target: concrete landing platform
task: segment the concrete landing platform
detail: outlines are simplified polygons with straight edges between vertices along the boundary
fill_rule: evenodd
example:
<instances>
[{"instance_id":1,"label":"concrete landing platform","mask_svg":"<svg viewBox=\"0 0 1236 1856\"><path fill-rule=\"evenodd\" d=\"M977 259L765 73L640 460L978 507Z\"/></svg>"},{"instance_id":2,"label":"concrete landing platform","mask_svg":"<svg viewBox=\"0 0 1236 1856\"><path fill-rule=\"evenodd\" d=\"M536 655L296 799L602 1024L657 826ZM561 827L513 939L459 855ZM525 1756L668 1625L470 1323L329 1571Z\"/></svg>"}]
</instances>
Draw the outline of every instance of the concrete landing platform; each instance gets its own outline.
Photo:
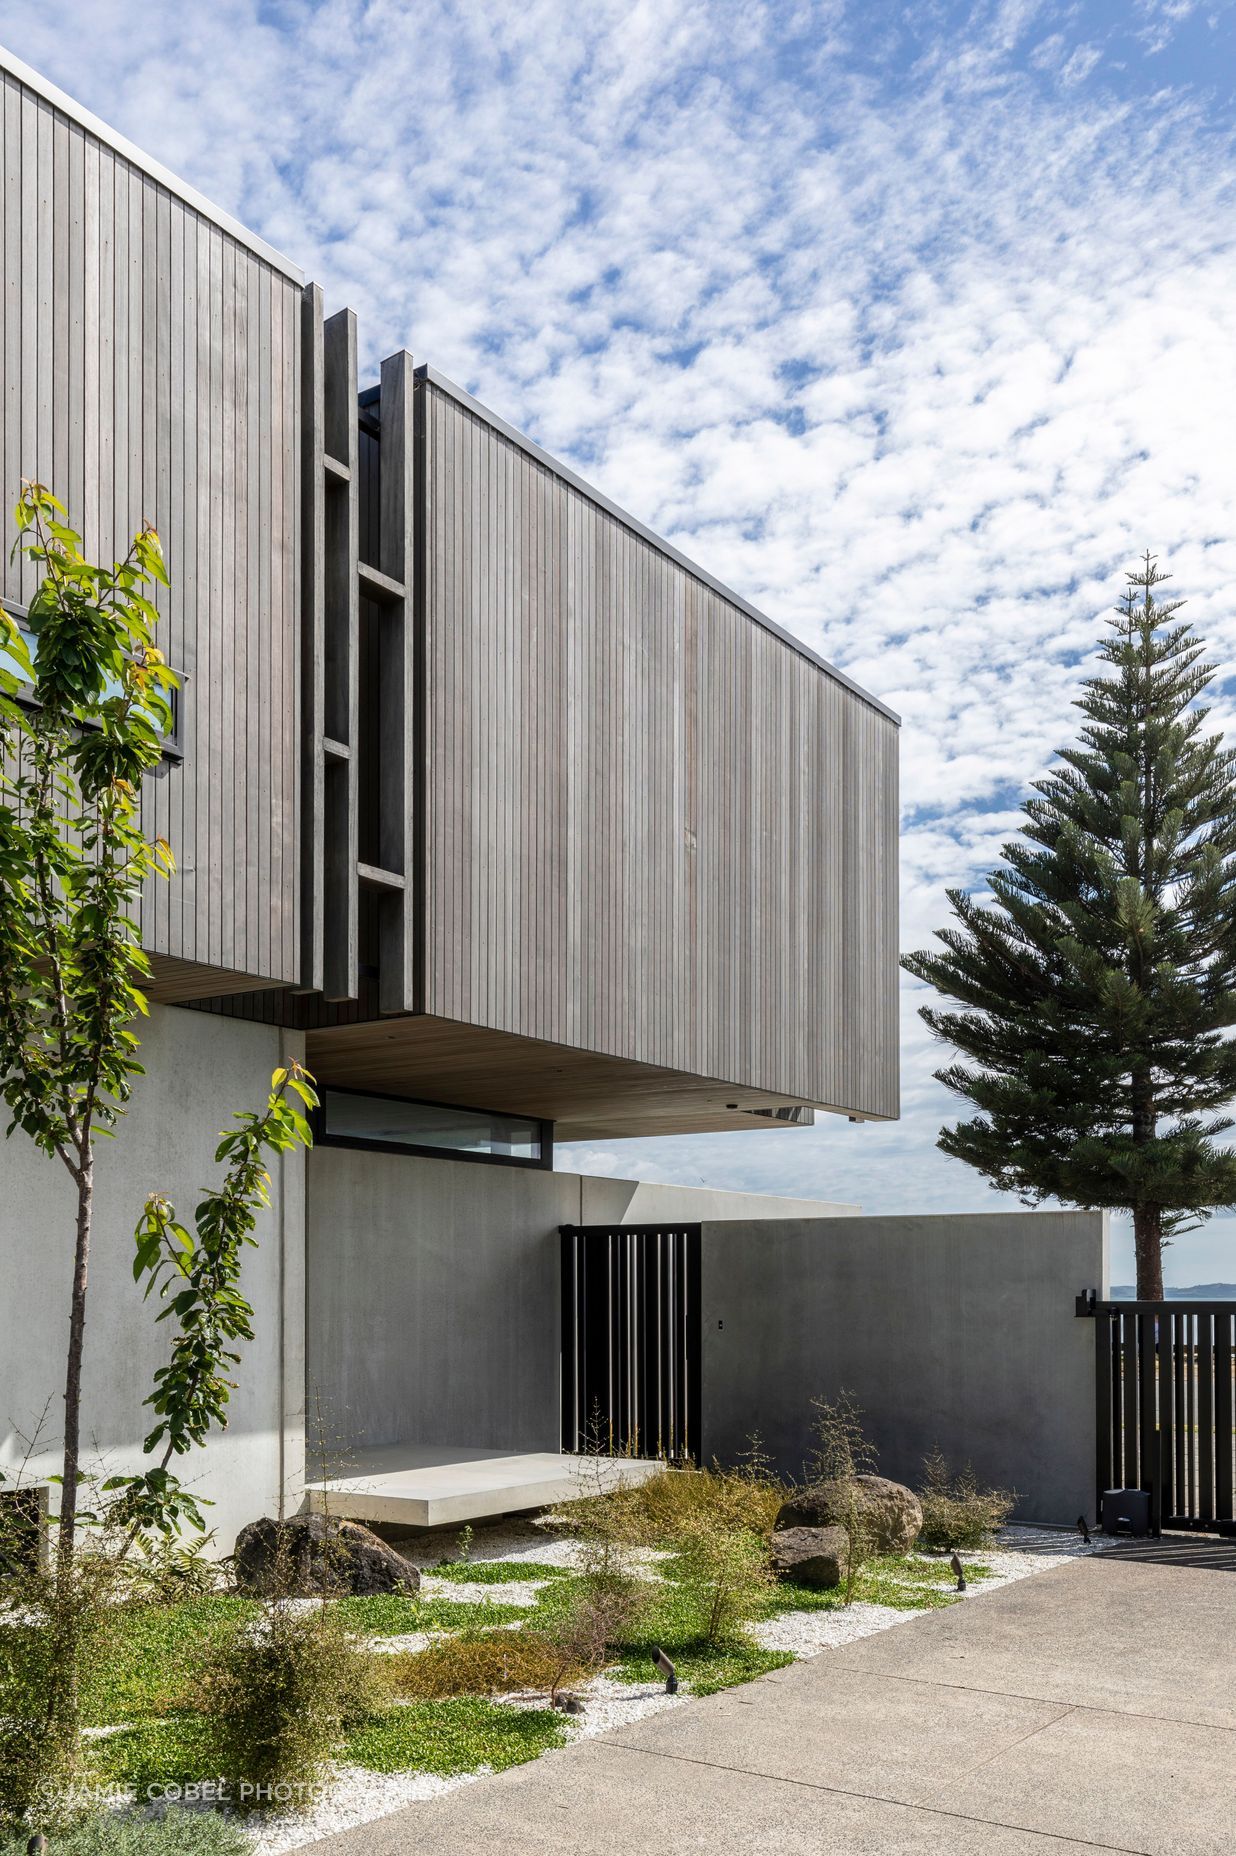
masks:
<instances>
[{"instance_id":1,"label":"concrete landing platform","mask_svg":"<svg viewBox=\"0 0 1236 1856\"><path fill-rule=\"evenodd\" d=\"M359 1452L348 1474L306 1485L309 1508L357 1521L427 1529L462 1524L553 1505L656 1474L663 1466L659 1461L623 1458L589 1458L553 1453L519 1453L401 1444Z\"/></svg>"}]
</instances>

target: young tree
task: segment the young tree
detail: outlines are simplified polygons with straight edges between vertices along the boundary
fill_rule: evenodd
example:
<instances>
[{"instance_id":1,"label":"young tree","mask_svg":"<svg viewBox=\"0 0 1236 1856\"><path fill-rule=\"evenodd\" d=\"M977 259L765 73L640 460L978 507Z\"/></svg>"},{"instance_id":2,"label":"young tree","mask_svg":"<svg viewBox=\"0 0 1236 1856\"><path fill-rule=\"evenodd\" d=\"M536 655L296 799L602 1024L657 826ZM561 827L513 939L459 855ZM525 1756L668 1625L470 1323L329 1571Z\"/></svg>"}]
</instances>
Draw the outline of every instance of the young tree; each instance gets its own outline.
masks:
<instances>
[{"instance_id":1,"label":"young tree","mask_svg":"<svg viewBox=\"0 0 1236 1856\"><path fill-rule=\"evenodd\" d=\"M115 1124L141 1071L133 1020L147 1008L139 985L147 970L134 917L144 879L169 874L174 864L166 842L146 840L139 825L142 776L157 764L171 719L169 694L176 681L153 642L157 613L144 590L151 582L168 585L157 534L143 528L124 559L107 569L89 564L61 505L42 485L27 483L16 508L15 547L41 568L43 577L25 618L30 645L9 613L3 615L4 662L0 699L5 731L0 777L0 1083L12 1120L69 1173L77 1196L57 1561L67 1576L74 1555L80 1478L81 1377L94 1201L95 1142Z\"/></svg>"},{"instance_id":2,"label":"young tree","mask_svg":"<svg viewBox=\"0 0 1236 1856\"><path fill-rule=\"evenodd\" d=\"M945 949L909 955L904 967L958 1006L921 1009L933 1034L962 1055L937 1077L980 1112L940 1134L939 1146L1033 1204L1049 1197L1080 1206L1132 1211L1139 1298L1162 1298L1162 1248L1173 1233L1236 1201L1236 1156L1221 1140L1233 1123L1222 1111L1236 1089L1236 871L1236 753L1204 728L1208 711L1196 701L1215 675L1189 625L1171 623L1182 601L1157 602L1154 590L1166 579L1149 554L1133 574L1099 651L1103 673L1086 681L1077 704L1086 719L1078 741L1034 787L1019 838L1003 846L1003 864L989 877L990 904L950 890L956 924L937 933Z\"/></svg>"},{"instance_id":3,"label":"young tree","mask_svg":"<svg viewBox=\"0 0 1236 1856\"><path fill-rule=\"evenodd\" d=\"M142 1069L135 1023L148 1010L141 986L149 968L135 917L144 880L174 871L170 847L140 831L141 781L160 759L175 679L153 641L157 613L144 588L169 584L157 535L145 527L123 560L106 569L89 563L60 503L40 484L27 483L16 509L19 549L43 571L23 627L0 609L0 1086L12 1121L68 1170L76 1197L57 1559L63 1587L71 1577L79 1518L82 1375L97 1139L114 1131ZM135 1533L201 1523L199 1508L169 1469L173 1457L203 1443L212 1424L225 1423L235 1342L250 1338L252 1311L239 1289L241 1257L267 1195L266 1155L309 1143L309 1127L291 1099L316 1102L307 1073L294 1064L275 1071L264 1111L240 1114L215 1151L226 1175L197 1205L191 1233L162 1196L151 1197L137 1224L133 1275L158 1293L178 1331L149 1401L157 1418L145 1448L161 1457L144 1474L110 1479L114 1513Z\"/></svg>"}]
</instances>

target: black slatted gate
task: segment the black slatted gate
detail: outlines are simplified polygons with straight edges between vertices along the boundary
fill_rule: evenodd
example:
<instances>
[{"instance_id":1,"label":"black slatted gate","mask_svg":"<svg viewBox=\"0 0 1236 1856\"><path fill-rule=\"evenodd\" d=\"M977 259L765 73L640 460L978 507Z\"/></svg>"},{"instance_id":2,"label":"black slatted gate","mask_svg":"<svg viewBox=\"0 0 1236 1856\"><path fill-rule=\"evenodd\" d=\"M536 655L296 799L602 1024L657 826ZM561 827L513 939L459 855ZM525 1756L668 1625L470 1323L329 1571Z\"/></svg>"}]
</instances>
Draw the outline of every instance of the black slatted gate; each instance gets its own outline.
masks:
<instances>
[{"instance_id":1,"label":"black slatted gate","mask_svg":"<svg viewBox=\"0 0 1236 1856\"><path fill-rule=\"evenodd\" d=\"M680 1460L699 1453L701 1322L701 1242L699 1225L626 1226L562 1226L562 1448L569 1452L591 1450Z\"/></svg>"},{"instance_id":2,"label":"black slatted gate","mask_svg":"<svg viewBox=\"0 0 1236 1856\"><path fill-rule=\"evenodd\" d=\"M1083 1308L1096 1316L1097 1466L1100 1498L1105 1487L1141 1488L1151 1494L1151 1528L1236 1532L1234 1500L1236 1448L1236 1302L1171 1301L1092 1303Z\"/></svg>"}]
</instances>

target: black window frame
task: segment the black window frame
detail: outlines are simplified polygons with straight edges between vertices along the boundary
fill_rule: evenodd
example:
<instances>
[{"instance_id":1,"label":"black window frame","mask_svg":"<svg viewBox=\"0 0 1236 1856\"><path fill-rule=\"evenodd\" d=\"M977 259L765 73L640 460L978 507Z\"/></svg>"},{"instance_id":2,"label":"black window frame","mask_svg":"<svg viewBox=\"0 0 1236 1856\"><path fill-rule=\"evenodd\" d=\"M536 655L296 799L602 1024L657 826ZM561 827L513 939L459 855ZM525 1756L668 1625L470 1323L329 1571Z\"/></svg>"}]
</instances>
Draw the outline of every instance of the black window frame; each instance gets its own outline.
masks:
<instances>
[{"instance_id":1,"label":"black window frame","mask_svg":"<svg viewBox=\"0 0 1236 1856\"><path fill-rule=\"evenodd\" d=\"M311 1111L309 1118L315 1145L517 1168L524 1170L553 1171L554 1122L520 1110L502 1109L409 1096L398 1093L338 1084L319 1078L317 1086L322 1100L319 1107ZM373 1139L361 1136L332 1134L328 1131L325 1098L328 1092L404 1104L413 1107L437 1108L464 1114L503 1116L534 1122L539 1131L540 1153L534 1158L431 1145L417 1142Z\"/></svg>"}]
</instances>

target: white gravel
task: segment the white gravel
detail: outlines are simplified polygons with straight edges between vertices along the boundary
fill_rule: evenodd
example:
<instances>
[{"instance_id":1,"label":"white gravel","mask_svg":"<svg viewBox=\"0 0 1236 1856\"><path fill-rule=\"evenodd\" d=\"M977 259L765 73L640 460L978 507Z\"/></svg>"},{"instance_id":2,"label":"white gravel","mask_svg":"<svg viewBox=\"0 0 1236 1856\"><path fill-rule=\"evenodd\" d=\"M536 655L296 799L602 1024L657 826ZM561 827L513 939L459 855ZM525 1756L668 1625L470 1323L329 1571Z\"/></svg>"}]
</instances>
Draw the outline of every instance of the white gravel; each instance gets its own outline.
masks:
<instances>
[{"instance_id":1,"label":"white gravel","mask_svg":"<svg viewBox=\"0 0 1236 1856\"><path fill-rule=\"evenodd\" d=\"M427 1573L422 1576L420 1595L423 1599L443 1599L459 1603L506 1605L531 1607L536 1606L549 1580L512 1581L496 1584L441 1578Z\"/></svg>"},{"instance_id":2,"label":"white gravel","mask_svg":"<svg viewBox=\"0 0 1236 1856\"><path fill-rule=\"evenodd\" d=\"M825 1649L838 1647L925 1614L922 1609L905 1610L856 1600L849 1606L833 1610L788 1612L753 1625L750 1633L764 1649L787 1652L798 1658L810 1657Z\"/></svg>"},{"instance_id":3,"label":"white gravel","mask_svg":"<svg viewBox=\"0 0 1236 1856\"><path fill-rule=\"evenodd\" d=\"M423 1773L381 1774L357 1767L338 1767L327 1797L304 1813L240 1820L242 1827L252 1835L254 1856L282 1856L285 1852L382 1818L410 1805L427 1801L488 1774L488 1767L466 1776L446 1779Z\"/></svg>"}]
</instances>

